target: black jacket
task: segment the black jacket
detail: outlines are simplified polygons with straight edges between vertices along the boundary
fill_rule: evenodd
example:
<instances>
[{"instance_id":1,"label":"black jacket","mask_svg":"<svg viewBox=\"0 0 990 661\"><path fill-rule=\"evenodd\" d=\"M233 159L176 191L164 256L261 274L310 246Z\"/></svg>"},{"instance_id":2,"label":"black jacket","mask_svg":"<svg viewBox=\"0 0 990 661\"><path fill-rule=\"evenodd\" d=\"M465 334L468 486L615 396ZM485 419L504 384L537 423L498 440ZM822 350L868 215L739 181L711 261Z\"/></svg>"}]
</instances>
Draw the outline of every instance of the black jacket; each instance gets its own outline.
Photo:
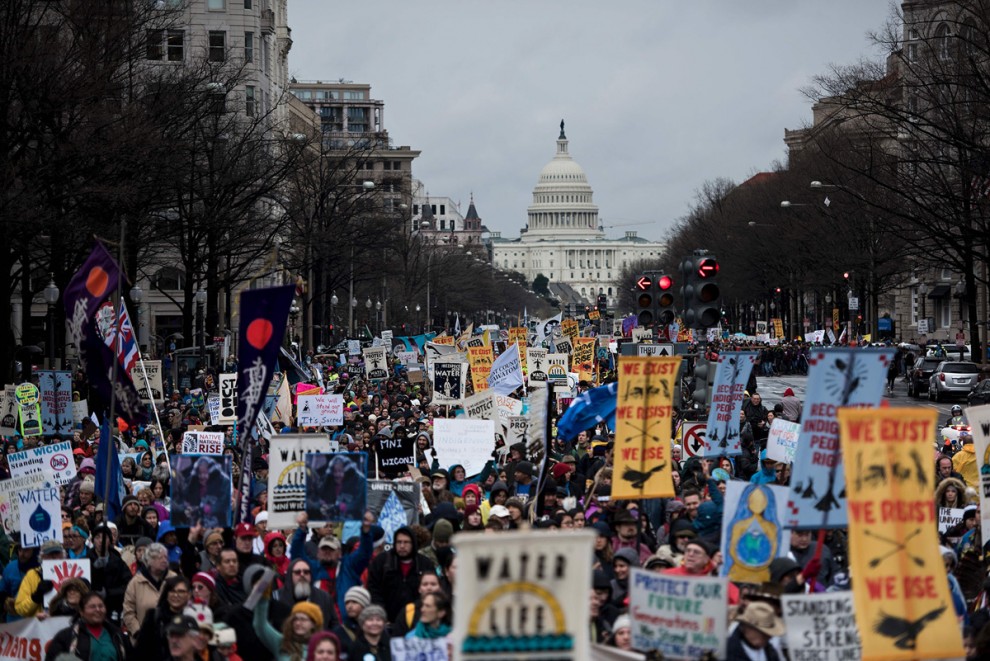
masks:
<instances>
[{"instance_id":1,"label":"black jacket","mask_svg":"<svg viewBox=\"0 0 990 661\"><path fill-rule=\"evenodd\" d=\"M127 585L133 576L128 567L116 550L111 550L105 558L96 557L95 551L91 557L92 577L92 586L95 591L103 590L105 595L105 601L108 614L117 613L122 613L124 595Z\"/></svg>"},{"instance_id":2,"label":"black jacket","mask_svg":"<svg viewBox=\"0 0 990 661\"><path fill-rule=\"evenodd\" d=\"M307 601L319 607L323 615L324 621L323 626L324 630L332 630L338 623L339 619L337 615L336 606L330 595L322 589L313 586L309 597ZM277 590L272 601L283 604L289 613L296 602L290 580L281 588ZM281 622L276 621L273 616L273 623L279 629Z\"/></svg>"},{"instance_id":3,"label":"black jacket","mask_svg":"<svg viewBox=\"0 0 990 661\"><path fill-rule=\"evenodd\" d=\"M736 628L728 640L726 651L726 659L731 660L745 660L749 658L744 649L743 644L742 629L741 626ZM784 661L780 656L772 645L768 643L764 650L767 661Z\"/></svg>"},{"instance_id":4,"label":"black jacket","mask_svg":"<svg viewBox=\"0 0 990 661\"><path fill-rule=\"evenodd\" d=\"M48 648L45 657L45 661L53 661L61 654L74 654L81 659L85 660L90 658L90 636L81 620L75 620L72 624L56 634ZM110 635L117 650L118 661L126 661L131 651L130 642L112 622L108 621L104 625L104 629Z\"/></svg>"},{"instance_id":5,"label":"black jacket","mask_svg":"<svg viewBox=\"0 0 990 661\"><path fill-rule=\"evenodd\" d=\"M408 527L398 528L395 534L405 534L413 538L412 561L414 565L407 575L403 576L398 556L393 548L380 554L372 560L368 570L368 588L373 602L385 608L388 622L392 622L407 603L415 602L418 597L418 589L420 577L423 573L436 570L433 561L419 553L415 541L415 535Z\"/></svg>"}]
</instances>

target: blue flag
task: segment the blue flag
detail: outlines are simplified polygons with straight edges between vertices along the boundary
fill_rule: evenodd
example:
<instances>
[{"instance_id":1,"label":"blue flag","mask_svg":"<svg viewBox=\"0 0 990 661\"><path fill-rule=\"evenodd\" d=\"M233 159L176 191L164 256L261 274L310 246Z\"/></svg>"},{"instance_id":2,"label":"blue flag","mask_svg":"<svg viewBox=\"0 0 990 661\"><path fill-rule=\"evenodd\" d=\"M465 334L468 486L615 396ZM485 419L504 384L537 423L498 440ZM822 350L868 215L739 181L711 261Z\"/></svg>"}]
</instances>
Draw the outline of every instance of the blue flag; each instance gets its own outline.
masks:
<instances>
[{"instance_id":1,"label":"blue flag","mask_svg":"<svg viewBox=\"0 0 990 661\"><path fill-rule=\"evenodd\" d=\"M109 480L109 499L105 504L106 520L115 522L121 511L121 503L126 494L122 477L119 457L110 434L109 421L105 419L100 429L100 442L96 459L95 489L97 497L102 498L106 492L106 486Z\"/></svg>"},{"instance_id":2,"label":"blue flag","mask_svg":"<svg viewBox=\"0 0 990 661\"><path fill-rule=\"evenodd\" d=\"M558 438L569 440L575 439L580 431L590 429L600 422L605 422L610 429L615 430L615 418L617 403L617 381L587 391L575 399L557 422Z\"/></svg>"}]
</instances>

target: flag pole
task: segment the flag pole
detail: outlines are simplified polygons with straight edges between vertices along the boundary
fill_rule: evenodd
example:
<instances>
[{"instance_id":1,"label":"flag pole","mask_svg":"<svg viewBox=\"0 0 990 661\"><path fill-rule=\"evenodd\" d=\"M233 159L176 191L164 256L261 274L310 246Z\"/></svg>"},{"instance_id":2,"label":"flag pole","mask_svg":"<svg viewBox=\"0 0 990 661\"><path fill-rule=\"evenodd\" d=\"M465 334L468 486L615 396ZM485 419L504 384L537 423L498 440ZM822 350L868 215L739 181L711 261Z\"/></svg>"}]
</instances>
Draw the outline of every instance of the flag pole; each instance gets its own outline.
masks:
<instances>
[{"instance_id":1,"label":"flag pole","mask_svg":"<svg viewBox=\"0 0 990 661\"><path fill-rule=\"evenodd\" d=\"M159 439L162 445L162 451L165 455L170 476L172 469L167 448L166 442L160 420L159 414L152 391L149 378L146 372L145 363L138 343L138 360L144 382L144 387L149 397L151 403L150 407L153 411L156 424L159 435Z\"/></svg>"}]
</instances>

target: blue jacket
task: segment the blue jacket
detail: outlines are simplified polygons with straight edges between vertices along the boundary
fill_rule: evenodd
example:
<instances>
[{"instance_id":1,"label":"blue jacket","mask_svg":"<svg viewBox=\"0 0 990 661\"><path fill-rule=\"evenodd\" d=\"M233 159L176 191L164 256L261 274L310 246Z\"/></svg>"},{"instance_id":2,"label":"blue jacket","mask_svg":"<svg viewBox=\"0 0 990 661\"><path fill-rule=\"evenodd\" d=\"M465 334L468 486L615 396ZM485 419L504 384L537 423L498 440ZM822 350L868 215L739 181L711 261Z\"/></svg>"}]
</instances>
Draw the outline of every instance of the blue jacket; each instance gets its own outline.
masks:
<instances>
[{"instance_id":1,"label":"blue jacket","mask_svg":"<svg viewBox=\"0 0 990 661\"><path fill-rule=\"evenodd\" d=\"M3 571L0 581L0 593L5 598L7 597L16 598L21 583L26 573L31 569L38 566L37 560L30 561L27 566L23 569L15 556L6 566ZM15 614L6 614L6 622L14 622L23 619Z\"/></svg>"},{"instance_id":2,"label":"blue jacket","mask_svg":"<svg viewBox=\"0 0 990 661\"><path fill-rule=\"evenodd\" d=\"M336 594L332 595L335 599L341 622L348 626L352 624L346 613L345 600L346 593L350 588L362 585L361 576L371 562L374 542L372 531L362 532L358 546L349 554L343 555L337 567L336 576L331 578L326 568L306 552L306 539L308 532L307 527L300 527L293 534L290 545L290 556L294 559L303 559L309 564L314 583L324 580L334 581Z\"/></svg>"}]
</instances>

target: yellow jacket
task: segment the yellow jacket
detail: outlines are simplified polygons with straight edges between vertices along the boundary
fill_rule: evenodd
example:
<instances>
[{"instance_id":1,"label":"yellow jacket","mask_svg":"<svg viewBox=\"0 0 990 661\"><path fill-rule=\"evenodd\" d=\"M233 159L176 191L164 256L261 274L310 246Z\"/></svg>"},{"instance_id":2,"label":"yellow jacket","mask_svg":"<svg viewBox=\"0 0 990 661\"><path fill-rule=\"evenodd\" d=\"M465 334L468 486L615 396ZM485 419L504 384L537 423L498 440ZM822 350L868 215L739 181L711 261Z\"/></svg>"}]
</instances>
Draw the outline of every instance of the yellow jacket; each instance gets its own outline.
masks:
<instances>
[{"instance_id":1,"label":"yellow jacket","mask_svg":"<svg viewBox=\"0 0 990 661\"><path fill-rule=\"evenodd\" d=\"M978 490L979 481L977 461L975 454L975 449L973 443L965 443L953 458L953 467L955 471L962 475L967 486Z\"/></svg>"},{"instance_id":2,"label":"yellow jacket","mask_svg":"<svg viewBox=\"0 0 990 661\"><path fill-rule=\"evenodd\" d=\"M15 602L15 614L23 618L34 617L42 611L42 605L34 601L32 596L42 580L41 573L41 568L35 567L27 572L20 585Z\"/></svg>"}]
</instances>

